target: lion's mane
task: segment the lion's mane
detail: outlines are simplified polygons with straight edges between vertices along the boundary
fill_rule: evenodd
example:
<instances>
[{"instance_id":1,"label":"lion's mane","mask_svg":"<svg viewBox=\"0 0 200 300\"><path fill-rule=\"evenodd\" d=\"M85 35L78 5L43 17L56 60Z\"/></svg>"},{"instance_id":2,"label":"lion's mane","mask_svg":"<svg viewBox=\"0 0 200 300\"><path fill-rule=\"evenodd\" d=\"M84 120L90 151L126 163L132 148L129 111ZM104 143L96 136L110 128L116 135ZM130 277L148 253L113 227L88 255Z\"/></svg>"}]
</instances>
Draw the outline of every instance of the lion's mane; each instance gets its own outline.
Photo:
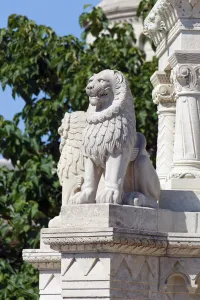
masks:
<instances>
[{"instance_id":1,"label":"lion's mane","mask_svg":"<svg viewBox=\"0 0 200 300\"><path fill-rule=\"evenodd\" d=\"M94 107L90 105L87 112L87 124L83 132L83 138L82 147L83 153L86 157L90 157L95 163L97 165L104 167L107 159L110 155L117 156L132 144L133 147L136 139L136 134L135 113L133 99L128 83L122 73L117 71L107 70L113 73L113 87L114 99L111 105L107 108L99 112L95 111Z\"/></svg>"}]
</instances>

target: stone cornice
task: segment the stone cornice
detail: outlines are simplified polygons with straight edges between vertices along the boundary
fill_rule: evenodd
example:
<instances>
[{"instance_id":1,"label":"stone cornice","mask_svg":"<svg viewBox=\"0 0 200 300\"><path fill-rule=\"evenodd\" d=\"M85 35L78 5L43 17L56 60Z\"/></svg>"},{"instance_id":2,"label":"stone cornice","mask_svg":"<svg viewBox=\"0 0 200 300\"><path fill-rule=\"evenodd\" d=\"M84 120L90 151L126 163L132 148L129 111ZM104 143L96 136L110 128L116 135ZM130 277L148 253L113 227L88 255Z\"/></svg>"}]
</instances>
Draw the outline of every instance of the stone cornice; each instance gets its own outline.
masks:
<instances>
[{"instance_id":1,"label":"stone cornice","mask_svg":"<svg viewBox=\"0 0 200 300\"><path fill-rule=\"evenodd\" d=\"M23 252L22 257L23 255L23 260L33 265L35 268L40 269L60 269L61 253L53 251L47 251L40 249L24 249Z\"/></svg>"},{"instance_id":2,"label":"stone cornice","mask_svg":"<svg viewBox=\"0 0 200 300\"><path fill-rule=\"evenodd\" d=\"M112 1L107 3L106 1L102 1L101 3L97 5L97 7L101 7L105 13L109 20L109 21L113 22L117 21L115 22L127 21L128 23L133 22L133 21L136 16L137 8L139 4L139 1L137 0L137 2L129 0L123 1L125 0L121 1L120 0L118 1Z\"/></svg>"},{"instance_id":3,"label":"stone cornice","mask_svg":"<svg viewBox=\"0 0 200 300\"><path fill-rule=\"evenodd\" d=\"M102 252L127 253L134 254L157 256L174 256L191 257L193 256L200 257L200 238L198 234L174 233L146 232L146 231L111 228L104 228L96 230L92 229L82 229L73 230L59 229L55 230L51 229L42 229L42 239L45 244L50 245L52 249L56 249L62 252L76 253L101 251Z\"/></svg>"},{"instance_id":4,"label":"stone cornice","mask_svg":"<svg viewBox=\"0 0 200 300\"><path fill-rule=\"evenodd\" d=\"M200 18L200 0L189 0L184 1L178 0L179 1L171 0L158 0L153 8L145 20L144 25L144 34L151 38L157 47L164 38L168 32L172 29L179 19L183 19L183 20L187 18L194 19Z\"/></svg>"}]
</instances>

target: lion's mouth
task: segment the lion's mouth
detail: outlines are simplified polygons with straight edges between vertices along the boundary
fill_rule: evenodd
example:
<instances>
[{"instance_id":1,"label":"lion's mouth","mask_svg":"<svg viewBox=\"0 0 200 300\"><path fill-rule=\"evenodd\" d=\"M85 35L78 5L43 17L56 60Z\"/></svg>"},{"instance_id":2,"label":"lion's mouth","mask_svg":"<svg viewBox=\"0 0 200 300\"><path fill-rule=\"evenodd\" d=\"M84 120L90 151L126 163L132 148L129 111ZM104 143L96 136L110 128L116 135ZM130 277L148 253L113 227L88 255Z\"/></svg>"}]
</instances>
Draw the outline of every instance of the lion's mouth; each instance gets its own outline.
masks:
<instances>
[{"instance_id":1,"label":"lion's mouth","mask_svg":"<svg viewBox=\"0 0 200 300\"><path fill-rule=\"evenodd\" d=\"M96 95L92 95L91 94L90 99L97 100L103 97L109 96L108 95L108 93L104 92L103 93L99 93Z\"/></svg>"},{"instance_id":2,"label":"lion's mouth","mask_svg":"<svg viewBox=\"0 0 200 300\"><path fill-rule=\"evenodd\" d=\"M106 93L100 93L96 96L100 99L108 96L108 94Z\"/></svg>"},{"instance_id":3,"label":"lion's mouth","mask_svg":"<svg viewBox=\"0 0 200 300\"><path fill-rule=\"evenodd\" d=\"M102 93L100 93L99 96L102 97L109 95L105 92Z\"/></svg>"}]
</instances>

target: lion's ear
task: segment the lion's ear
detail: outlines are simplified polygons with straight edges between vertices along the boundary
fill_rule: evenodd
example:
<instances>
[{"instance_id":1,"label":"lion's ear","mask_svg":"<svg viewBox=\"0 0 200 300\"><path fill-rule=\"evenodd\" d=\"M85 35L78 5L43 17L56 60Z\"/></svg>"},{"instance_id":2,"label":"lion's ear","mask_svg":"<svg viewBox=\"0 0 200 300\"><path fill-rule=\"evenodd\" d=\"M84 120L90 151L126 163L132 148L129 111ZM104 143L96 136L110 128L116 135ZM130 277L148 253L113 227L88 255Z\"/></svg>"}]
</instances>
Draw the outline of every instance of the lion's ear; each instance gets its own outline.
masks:
<instances>
[{"instance_id":1,"label":"lion's ear","mask_svg":"<svg viewBox=\"0 0 200 300\"><path fill-rule=\"evenodd\" d=\"M116 84L120 84L124 81L124 77L122 73L120 71L114 70L115 80L116 78Z\"/></svg>"}]
</instances>

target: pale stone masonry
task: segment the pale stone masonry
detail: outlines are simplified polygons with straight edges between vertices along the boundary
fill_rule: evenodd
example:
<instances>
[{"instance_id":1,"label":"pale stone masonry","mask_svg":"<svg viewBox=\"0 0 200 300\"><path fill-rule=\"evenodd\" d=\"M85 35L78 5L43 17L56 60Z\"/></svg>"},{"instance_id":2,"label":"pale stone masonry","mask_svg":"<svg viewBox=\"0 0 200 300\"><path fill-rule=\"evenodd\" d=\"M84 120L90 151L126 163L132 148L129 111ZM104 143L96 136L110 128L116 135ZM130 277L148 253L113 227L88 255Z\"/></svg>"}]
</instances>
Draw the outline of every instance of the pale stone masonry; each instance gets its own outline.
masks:
<instances>
[{"instance_id":1,"label":"pale stone masonry","mask_svg":"<svg viewBox=\"0 0 200 300\"><path fill-rule=\"evenodd\" d=\"M199 299L199 295L195 294L198 289L198 280L200 272L200 226L199 221L200 213L172 212L168 210L157 210L153 209L105 204L74 205L63 207L61 212L62 228L43 229L41 233L41 250L25 250L23 256L25 260L31 263L40 270L40 300L53 299L145 299L167 299ZM181 284L174 288L183 298L168 298L174 289L173 281L176 285L178 279Z\"/></svg>"}]
</instances>

